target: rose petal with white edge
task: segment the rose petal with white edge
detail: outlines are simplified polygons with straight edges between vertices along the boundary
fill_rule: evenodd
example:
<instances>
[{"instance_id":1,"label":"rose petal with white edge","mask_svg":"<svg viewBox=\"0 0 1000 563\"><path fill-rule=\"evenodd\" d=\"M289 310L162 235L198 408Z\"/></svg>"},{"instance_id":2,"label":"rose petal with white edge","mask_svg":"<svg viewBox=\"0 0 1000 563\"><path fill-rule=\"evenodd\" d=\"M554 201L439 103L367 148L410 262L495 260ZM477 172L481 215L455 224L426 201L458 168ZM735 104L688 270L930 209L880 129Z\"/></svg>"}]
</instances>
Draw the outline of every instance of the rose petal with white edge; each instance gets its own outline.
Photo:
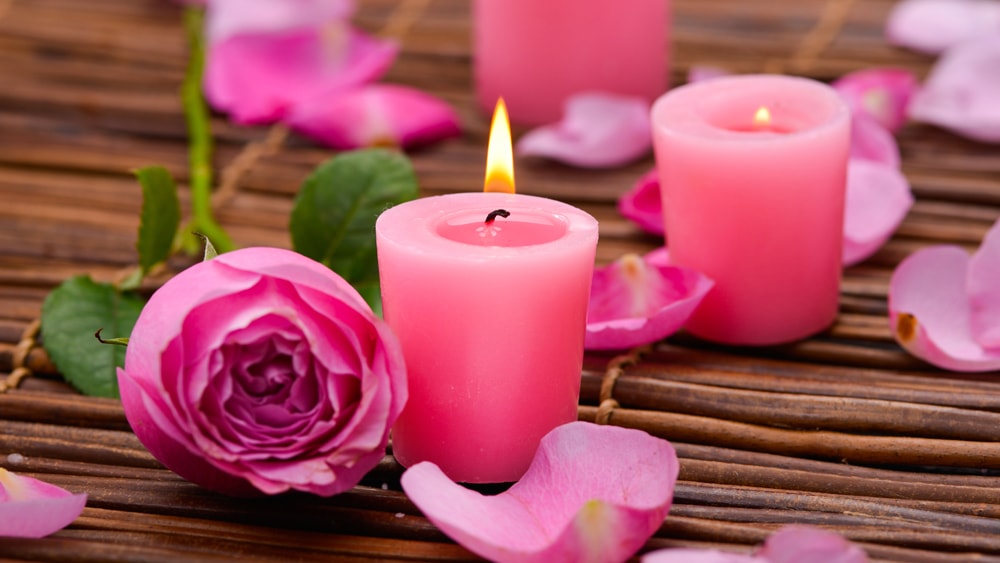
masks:
<instances>
[{"instance_id":1,"label":"rose petal with white edge","mask_svg":"<svg viewBox=\"0 0 1000 563\"><path fill-rule=\"evenodd\" d=\"M888 17L885 29L887 39L892 44L931 54L938 54L959 43L984 36L1000 34L1000 3L993 0L904 0L896 4Z\"/></svg>"},{"instance_id":2,"label":"rose petal with white edge","mask_svg":"<svg viewBox=\"0 0 1000 563\"><path fill-rule=\"evenodd\" d=\"M915 121L933 124L972 139L985 142L1000 142L1000 89L1000 36L995 35L961 43L946 51L937 62L921 88L914 97L908 109L908 116Z\"/></svg>"},{"instance_id":3,"label":"rose petal with white edge","mask_svg":"<svg viewBox=\"0 0 1000 563\"><path fill-rule=\"evenodd\" d=\"M21 476L0 467L0 537L42 538L49 535L71 524L83 511L88 497L85 493L73 494L66 490L31 477Z\"/></svg>"},{"instance_id":4,"label":"rose petal with white edge","mask_svg":"<svg viewBox=\"0 0 1000 563\"><path fill-rule=\"evenodd\" d=\"M638 430L580 422L572 422L558 427L544 437L526 474L506 492L493 496L486 496L451 482L434 463L422 462L411 467L402 475L401 484L408 497L441 531L469 550L488 559L501 562L600 561L623 561L635 553L660 526L670 507L679 466L675 451L668 442Z\"/></svg>"},{"instance_id":5,"label":"rose petal with white edge","mask_svg":"<svg viewBox=\"0 0 1000 563\"><path fill-rule=\"evenodd\" d=\"M984 349L973 335L971 321L971 304L966 289L970 256L962 247L947 245L938 245L916 251L901 262L894 271L890 281L888 300L890 323L897 342L911 354L943 369L964 372L990 371L1000 369L1000 348Z\"/></svg>"},{"instance_id":6,"label":"rose petal with white edge","mask_svg":"<svg viewBox=\"0 0 1000 563\"><path fill-rule=\"evenodd\" d=\"M683 326L714 284L709 278L691 269L657 262L657 256L642 258L634 254L627 254L610 265L595 269L591 289L586 329L585 348L590 350L609 349L623 349L658 341L674 333Z\"/></svg>"},{"instance_id":7,"label":"rose petal with white edge","mask_svg":"<svg viewBox=\"0 0 1000 563\"><path fill-rule=\"evenodd\" d=\"M807 561L829 563L867 563L868 559L866 552L839 534L809 526L790 525L783 527L768 537L756 554L758 558L770 563L797 563Z\"/></svg>"},{"instance_id":8,"label":"rose petal with white edge","mask_svg":"<svg viewBox=\"0 0 1000 563\"><path fill-rule=\"evenodd\" d=\"M649 103L642 98L598 92L585 92L573 96L566 100L563 119L558 123L533 129L520 138L516 145L517 155L549 158L571 165L587 168L605 168L623 165L640 158L648 153L652 145Z\"/></svg>"},{"instance_id":9,"label":"rose petal with white edge","mask_svg":"<svg viewBox=\"0 0 1000 563\"><path fill-rule=\"evenodd\" d=\"M973 335L979 344L985 348L1000 351L1000 220L998 220L985 236L979 248L971 257L968 270L967 287L971 308L971 326Z\"/></svg>"},{"instance_id":10,"label":"rose petal with white edge","mask_svg":"<svg viewBox=\"0 0 1000 563\"><path fill-rule=\"evenodd\" d=\"M634 186L620 197L617 204L618 209L621 215L633 222L643 230L652 234L659 235L664 235L663 213L658 170L654 168L639 179Z\"/></svg>"},{"instance_id":11,"label":"rose petal with white edge","mask_svg":"<svg viewBox=\"0 0 1000 563\"><path fill-rule=\"evenodd\" d=\"M387 84L373 84L310 100L294 108L286 121L294 130L336 149L350 149L372 146L417 146L461 135L459 116L445 101L413 88Z\"/></svg>"},{"instance_id":12,"label":"rose petal with white edge","mask_svg":"<svg viewBox=\"0 0 1000 563\"><path fill-rule=\"evenodd\" d=\"M854 114L862 114L874 119L891 133L896 131L906 122L906 110L913 95L918 87L918 80L912 72L901 68L870 68L849 73L836 80L831 84L846 101Z\"/></svg>"},{"instance_id":13,"label":"rose petal with white edge","mask_svg":"<svg viewBox=\"0 0 1000 563\"><path fill-rule=\"evenodd\" d=\"M844 266L854 265L870 257L889 239L906 216L914 201L908 181L898 169L881 163L857 159L849 159L848 164L843 253Z\"/></svg>"},{"instance_id":14,"label":"rose petal with white edge","mask_svg":"<svg viewBox=\"0 0 1000 563\"><path fill-rule=\"evenodd\" d=\"M210 45L207 56L204 80L205 96L214 108L229 114L234 121L245 124L270 122L284 117L290 109L298 104L372 81L381 76L393 62L398 51L398 44L372 37L353 29L345 22L335 21L324 25L272 34L239 34Z\"/></svg>"}]
</instances>

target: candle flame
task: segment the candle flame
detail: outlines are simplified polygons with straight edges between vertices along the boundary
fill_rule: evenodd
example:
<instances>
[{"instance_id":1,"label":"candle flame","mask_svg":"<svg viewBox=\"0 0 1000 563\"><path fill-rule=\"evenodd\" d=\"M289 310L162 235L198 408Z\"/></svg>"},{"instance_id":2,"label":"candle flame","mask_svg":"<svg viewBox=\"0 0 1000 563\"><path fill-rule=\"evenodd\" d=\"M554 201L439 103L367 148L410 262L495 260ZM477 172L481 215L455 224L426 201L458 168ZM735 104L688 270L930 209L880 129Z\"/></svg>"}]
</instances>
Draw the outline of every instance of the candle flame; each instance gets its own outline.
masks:
<instances>
[{"instance_id":1,"label":"candle flame","mask_svg":"<svg viewBox=\"0 0 1000 563\"><path fill-rule=\"evenodd\" d=\"M501 97L497 102L492 120L489 139L484 187L484 192L494 192L515 193L512 141L509 120L505 104Z\"/></svg>"},{"instance_id":2,"label":"candle flame","mask_svg":"<svg viewBox=\"0 0 1000 563\"><path fill-rule=\"evenodd\" d=\"M771 124L771 114L767 107L761 106L756 112L754 116L753 123L756 128L768 128Z\"/></svg>"}]
</instances>

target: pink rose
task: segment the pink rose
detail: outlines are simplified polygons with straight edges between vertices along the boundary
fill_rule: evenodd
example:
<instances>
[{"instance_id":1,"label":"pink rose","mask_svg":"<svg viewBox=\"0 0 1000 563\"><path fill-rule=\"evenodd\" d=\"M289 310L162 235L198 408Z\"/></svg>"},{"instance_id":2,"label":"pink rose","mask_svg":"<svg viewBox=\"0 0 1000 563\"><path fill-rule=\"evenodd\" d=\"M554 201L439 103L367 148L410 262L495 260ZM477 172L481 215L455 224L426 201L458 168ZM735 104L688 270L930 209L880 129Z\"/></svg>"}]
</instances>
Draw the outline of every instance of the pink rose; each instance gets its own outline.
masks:
<instances>
[{"instance_id":1,"label":"pink rose","mask_svg":"<svg viewBox=\"0 0 1000 563\"><path fill-rule=\"evenodd\" d=\"M390 429L405 403L407 394L404 363L395 337L349 284L326 267L294 252L271 248L249 248L227 253L181 272L157 291L143 310L132 333L126 354L125 368L117 372L124 410L136 435L157 459L181 476L208 489L236 495L274 494L293 489L329 496L351 488L384 457Z\"/></svg>"}]
</instances>

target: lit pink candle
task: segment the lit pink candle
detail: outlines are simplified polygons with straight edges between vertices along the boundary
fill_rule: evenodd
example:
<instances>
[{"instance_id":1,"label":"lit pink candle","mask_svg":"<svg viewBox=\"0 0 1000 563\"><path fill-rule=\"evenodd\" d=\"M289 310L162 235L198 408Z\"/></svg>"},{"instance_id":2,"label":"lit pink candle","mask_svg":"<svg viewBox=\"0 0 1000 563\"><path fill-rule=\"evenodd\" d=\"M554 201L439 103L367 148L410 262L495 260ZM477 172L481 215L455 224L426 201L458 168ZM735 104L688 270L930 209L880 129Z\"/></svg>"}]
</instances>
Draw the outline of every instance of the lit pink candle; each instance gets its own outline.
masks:
<instances>
[{"instance_id":1,"label":"lit pink candle","mask_svg":"<svg viewBox=\"0 0 1000 563\"><path fill-rule=\"evenodd\" d=\"M472 483L510 482L519 479L530 463L541 437L557 426L576 419L582 364L586 313L598 233L597 222L588 214L562 202L520 194L479 192L423 198L391 208L378 217L376 232L384 316L401 342L408 372L409 400L392 433L394 456L406 467L425 460L434 462L453 480Z\"/></svg>"},{"instance_id":2,"label":"lit pink candle","mask_svg":"<svg viewBox=\"0 0 1000 563\"><path fill-rule=\"evenodd\" d=\"M834 90L821 83L803 78L759 75L720 78L680 87L661 97L653 106L654 144L662 191L667 245L673 262L696 269L715 280L715 285L685 327L696 336L725 343L763 345L793 341L823 330L835 320L838 307L847 158L849 149L849 111Z\"/></svg>"},{"instance_id":3,"label":"lit pink candle","mask_svg":"<svg viewBox=\"0 0 1000 563\"><path fill-rule=\"evenodd\" d=\"M564 100L573 93L596 90L644 97L651 102L667 89L669 54L668 38L669 12L667 0L475 0L473 4L473 35L474 77L478 100L484 110L489 111L501 95L506 101L513 121L526 124L554 123L561 117Z\"/></svg>"}]
</instances>

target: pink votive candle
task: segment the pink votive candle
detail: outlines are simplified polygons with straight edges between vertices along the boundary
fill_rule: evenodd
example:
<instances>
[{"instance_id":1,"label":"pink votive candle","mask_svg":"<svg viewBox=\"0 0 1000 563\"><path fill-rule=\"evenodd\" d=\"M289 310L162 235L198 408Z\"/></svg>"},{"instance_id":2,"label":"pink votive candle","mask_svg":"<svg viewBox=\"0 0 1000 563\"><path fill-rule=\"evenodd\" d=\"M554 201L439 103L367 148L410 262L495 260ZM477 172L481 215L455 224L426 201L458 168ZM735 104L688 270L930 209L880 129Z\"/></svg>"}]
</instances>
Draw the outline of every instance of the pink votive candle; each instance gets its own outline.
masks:
<instances>
[{"instance_id":1,"label":"pink votive candle","mask_svg":"<svg viewBox=\"0 0 1000 563\"><path fill-rule=\"evenodd\" d=\"M388 209L376 221L378 258L385 319L400 340L408 371L409 399L392 432L393 454L404 467L431 460L454 481L472 483L516 482L526 470L542 437L556 426L576 420L582 365L585 322L598 233L597 221L584 211L554 200L518 194L476 192L423 198ZM500 209L508 215L496 214L487 222L488 215Z\"/></svg>"},{"instance_id":2,"label":"pink votive candle","mask_svg":"<svg viewBox=\"0 0 1000 563\"><path fill-rule=\"evenodd\" d=\"M478 101L484 110L490 111L501 95L507 103L511 120L523 124L543 124L557 121L563 113L563 102L572 94L584 91L600 91L638 96L652 101L666 90L668 81L669 48L668 44L669 12L667 0L475 0L473 4L473 36L474 80Z\"/></svg>"},{"instance_id":3,"label":"pink votive candle","mask_svg":"<svg viewBox=\"0 0 1000 563\"><path fill-rule=\"evenodd\" d=\"M849 134L849 110L832 88L813 80L787 76L755 75L719 78L680 87L662 96L652 107L654 146L661 184L667 245L674 263L699 270L716 282L685 328L703 339L732 344L765 345L794 341L823 330L834 321L838 310Z\"/></svg>"}]
</instances>

